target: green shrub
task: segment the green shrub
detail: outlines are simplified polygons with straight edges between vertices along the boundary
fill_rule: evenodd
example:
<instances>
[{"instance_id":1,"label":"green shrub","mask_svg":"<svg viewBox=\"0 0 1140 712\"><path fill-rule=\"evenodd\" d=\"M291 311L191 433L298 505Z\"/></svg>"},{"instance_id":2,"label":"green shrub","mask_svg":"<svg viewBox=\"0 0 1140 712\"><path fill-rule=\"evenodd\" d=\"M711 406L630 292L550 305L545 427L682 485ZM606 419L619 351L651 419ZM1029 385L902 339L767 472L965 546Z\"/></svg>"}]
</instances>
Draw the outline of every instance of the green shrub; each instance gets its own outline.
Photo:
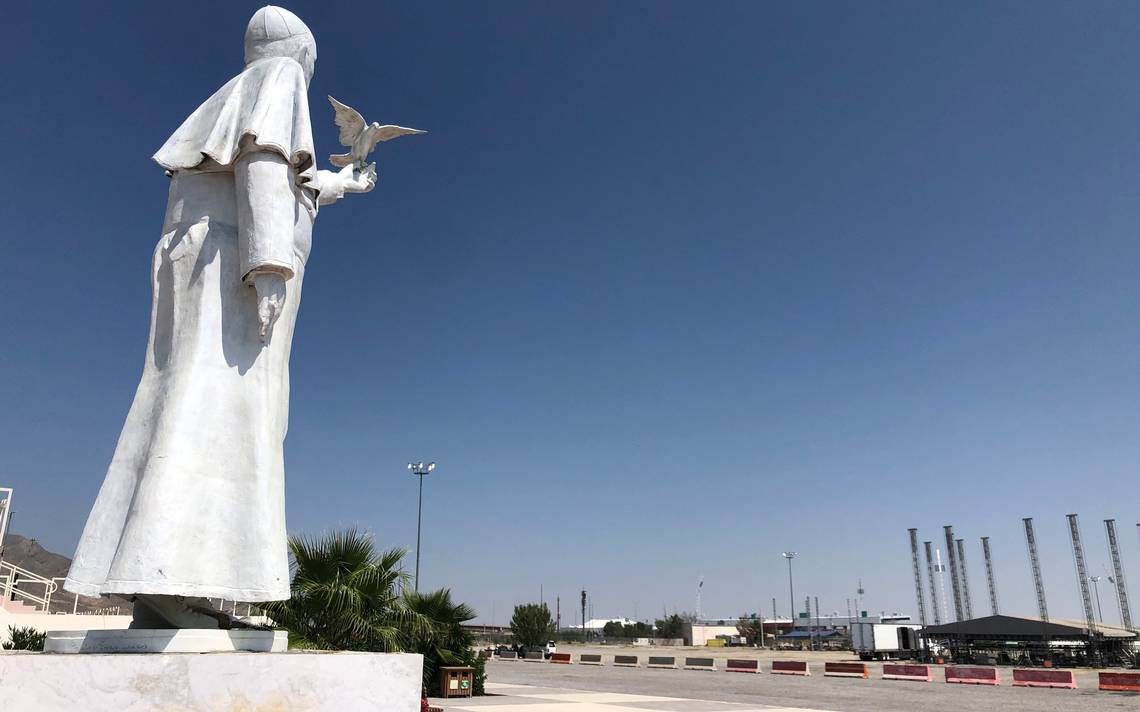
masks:
<instances>
[{"instance_id":1,"label":"green shrub","mask_svg":"<svg viewBox=\"0 0 1140 712\"><path fill-rule=\"evenodd\" d=\"M10 642L3 643L2 647L6 650L19 650L42 651L44 647L45 633L36 630L30 627L15 627L10 625L8 628Z\"/></svg>"}]
</instances>

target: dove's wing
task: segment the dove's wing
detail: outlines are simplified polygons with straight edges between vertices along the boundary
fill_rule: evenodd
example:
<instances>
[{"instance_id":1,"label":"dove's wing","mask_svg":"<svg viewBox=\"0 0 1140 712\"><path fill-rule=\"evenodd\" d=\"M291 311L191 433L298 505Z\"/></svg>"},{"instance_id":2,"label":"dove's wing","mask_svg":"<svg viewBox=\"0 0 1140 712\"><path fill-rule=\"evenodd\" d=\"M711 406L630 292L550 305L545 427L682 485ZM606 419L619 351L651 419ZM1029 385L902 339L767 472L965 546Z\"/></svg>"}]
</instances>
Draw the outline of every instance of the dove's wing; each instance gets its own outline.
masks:
<instances>
[{"instance_id":1,"label":"dove's wing","mask_svg":"<svg viewBox=\"0 0 1140 712\"><path fill-rule=\"evenodd\" d=\"M407 135L426 134L427 132L423 130L392 125L379 126L377 133L377 140L382 141L387 141L397 137Z\"/></svg>"},{"instance_id":2,"label":"dove's wing","mask_svg":"<svg viewBox=\"0 0 1140 712\"><path fill-rule=\"evenodd\" d=\"M335 111L335 124L340 127L339 142L346 147L352 147L356 139L364 129L366 124L364 119L359 112L329 96L327 96Z\"/></svg>"}]
</instances>

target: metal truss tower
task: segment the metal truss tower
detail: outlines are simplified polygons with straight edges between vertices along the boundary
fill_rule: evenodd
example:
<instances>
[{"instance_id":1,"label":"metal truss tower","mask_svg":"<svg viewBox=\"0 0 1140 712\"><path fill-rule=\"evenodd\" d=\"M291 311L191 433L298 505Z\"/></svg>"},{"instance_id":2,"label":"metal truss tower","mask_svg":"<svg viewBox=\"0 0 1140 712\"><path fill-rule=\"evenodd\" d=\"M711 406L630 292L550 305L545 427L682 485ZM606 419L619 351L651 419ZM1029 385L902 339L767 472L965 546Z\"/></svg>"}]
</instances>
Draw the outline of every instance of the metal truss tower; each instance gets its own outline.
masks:
<instances>
[{"instance_id":1,"label":"metal truss tower","mask_svg":"<svg viewBox=\"0 0 1140 712\"><path fill-rule=\"evenodd\" d=\"M1048 623L1049 619L1045 594L1033 525L1033 518L1023 518L1026 541L1034 583L1039 613L1043 623Z\"/></svg>"},{"instance_id":2,"label":"metal truss tower","mask_svg":"<svg viewBox=\"0 0 1140 712\"><path fill-rule=\"evenodd\" d=\"M961 579L961 589L966 619L969 620L973 619L972 604L967 569L967 563L964 544L964 540L959 538L955 540L957 551L957 561L959 572Z\"/></svg>"},{"instance_id":3,"label":"metal truss tower","mask_svg":"<svg viewBox=\"0 0 1140 712\"><path fill-rule=\"evenodd\" d=\"M1095 637L1095 620L1089 583L1089 579L1083 549L1077 514L1067 514L1069 524L1072 547L1086 623L1091 639Z\"/></svg>"},{"instance_id":4,"label":"metal truss tower","mask_svg":"<svg viewBox=\"0 0 1140 712\"><path fill-rule=\"evenodd\" d=\"M933 611L933 618L935 626L942 624L937 586L935 581L934 568L934 562L932 552L932 542L925 540L924 545L927 567L927 572L929 585L931 596L931 603Z\"/></svg>"},{"instance_id":5,"label":"metal truss tower","mask_svg":"<svg viewBox=\"0 0 1140 712\"><path fill-rule=\"evenodd\" d=\"M946 524L944 531L949 562L956 621L964 621L962 599L959 580L957 558L955 552L955 547L952 526Z\"/></svg>"},{"instance_id":6,"label":"metal truss tower","mask_svg":"<svg viewBox=\"0 0 1140 712\"><path fill-rule=\"evenodd\" d=\"M919 616L921 625L925 628L928 624L925 603L925 598L923 592L919 556L917 532L916 528L908 529L912 559L912 564L916 596Z\"/></svg>"},{"instance_id":7,"label":"metal truss tower","mask_svg":"<svg viewBox=\"0 0 1140 712\"><path fill-rule=\"evenodd\" d=\"M991 615L995 616L999 615L999 605L989 542L989 537L981 537L981 541L986 569L989 595L991 610Z\"/></svg>"},{"instance_id":8,"label":"metal truss tower","mask_svg":"<svg viewBox=\"0 0 1140 712\"><path fill-rule=\"evenodd\" d=\"M1118 543L1115 525L1115 520L1111 519L1104 520L1107 540L1114 573L1113 580L1116 590L1122 625L1126 630L1133 630L1126 584Z\"/></svg>"}]
</instances>

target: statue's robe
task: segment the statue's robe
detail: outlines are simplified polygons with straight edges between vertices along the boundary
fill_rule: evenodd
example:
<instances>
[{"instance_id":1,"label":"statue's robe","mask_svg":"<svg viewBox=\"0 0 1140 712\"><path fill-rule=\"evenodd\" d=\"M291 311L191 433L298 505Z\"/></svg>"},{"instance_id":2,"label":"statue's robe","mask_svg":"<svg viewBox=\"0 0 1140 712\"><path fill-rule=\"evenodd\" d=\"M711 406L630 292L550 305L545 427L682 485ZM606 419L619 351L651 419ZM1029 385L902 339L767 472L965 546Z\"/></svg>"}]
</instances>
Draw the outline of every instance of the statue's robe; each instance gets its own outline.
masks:
<instances>
[{"instance_id":1,"label":"statue's robe","mask_svg":"<svg viewBox=\"0 0 1140 712\"><path fill-rule=\"evenodd\" d=\"M254 602L289 598L289 583L284 506L283 441L287 430L290 349L319 197L320 177L315 169L304 72L293 59L278 57L255 61L194 112L154 157L171 175L167 212L152 264L153 301L144 372L103 484L78 547L64 588L83 595L142 593L211 597ZM252 272L269 269L287 276L285 306L266 343L260 339L256 291L247 283Z\"/></svg>"}]
</instances>

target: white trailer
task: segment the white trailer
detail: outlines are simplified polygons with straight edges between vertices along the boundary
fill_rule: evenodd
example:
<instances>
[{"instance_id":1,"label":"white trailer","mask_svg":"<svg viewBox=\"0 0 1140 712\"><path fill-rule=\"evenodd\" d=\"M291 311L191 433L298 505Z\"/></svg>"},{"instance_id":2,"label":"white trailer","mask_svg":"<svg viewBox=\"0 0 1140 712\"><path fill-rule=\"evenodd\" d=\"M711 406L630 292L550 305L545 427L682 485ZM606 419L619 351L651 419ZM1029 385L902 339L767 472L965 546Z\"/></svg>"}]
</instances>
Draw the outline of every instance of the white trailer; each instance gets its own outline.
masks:
<instances>
[{"instance_id":1,"label":"white trailer","mask_svg":"<svg viewBox=\"0 0 1140 712\"><path fill-rule=\"evenodd\" d=\"M917 633L921 626L911 624L865 623L860 622L851 624L852 650L863 660L880 660L913 658L922 652L921 642Z\"/></svg>"}]
</instances>

